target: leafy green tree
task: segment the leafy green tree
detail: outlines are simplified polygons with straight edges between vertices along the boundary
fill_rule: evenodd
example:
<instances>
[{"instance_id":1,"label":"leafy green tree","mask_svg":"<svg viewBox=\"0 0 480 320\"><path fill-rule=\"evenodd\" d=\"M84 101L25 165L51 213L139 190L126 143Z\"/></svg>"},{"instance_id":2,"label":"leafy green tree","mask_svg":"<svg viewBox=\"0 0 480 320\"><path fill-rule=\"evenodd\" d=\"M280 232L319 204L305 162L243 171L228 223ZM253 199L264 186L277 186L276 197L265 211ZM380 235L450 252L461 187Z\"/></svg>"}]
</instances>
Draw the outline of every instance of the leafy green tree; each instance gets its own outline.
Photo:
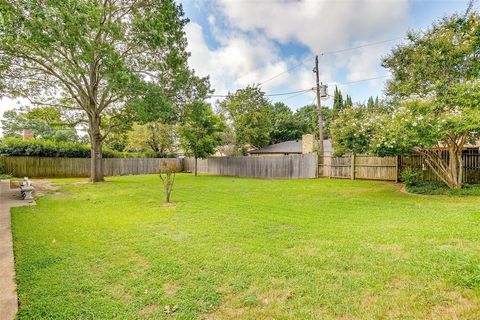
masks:
<instances>
[{"instance_id":1,"label":"leafy green tree","mask_svg":"<svg viewBox=\"0 0 480 320\"><path fill-rule=\"evenodd\" d=\"M393 150L412 150L426 157L426 164L451 188L461 188L463 183L462 149L467 142L478 139L480 131L480 15L475 11L465 17L460 17L456 14L436 22L426 31L408 33L408 42L397 47L383 60L383 65L390 70L392 77L387 86L387 93L395 104L394 112L389 114L377 136L377 146L387 146ZM439 156L442 149L448 150L448 160Z\"/></svg>"},{"instance_id":2,"label":"leafy green tree","mask_svg":"<svg viewBox=\"0 0 480 320\"><path fill-rule=\"evenodd\" d=\"M294 114L288 106L280 102L278 102L272 105L272 130L270 133L270 143L272 144L301 138L306 131L306 123L301 122Z\"/></svg>"},{"instance_id":3,"label":"leafy green tree","mask_svg":"<svg viewBox=\"0 0 480 320\"><path fill-rule=\"evenodd\" d=\"M316 105L307 105L300 108L296 111L295 116L298 120L302 129L302 134L313 134L318 140L318 135L317 118L318 118ZM324 139L330 139L331 137L330 130L334 112L333 109L325 106L322 106L322 113L324 128Z\"/></svg>"},{"instance_id":4,"label":"leafy green tree","mask_svg":"<svg viewBox=\"0 0 480 320\"><path fill-rule=\"evenodd\" d=\"M232 127L234 135L234 141L238 150L243 150L246 145L257 147L267 146L270 141L270 133L272 130L272 125L271 108L270 103L258 86L249 86L244 89L237 90L235 93L229 93L225 99L219 103L219 107L228 122Z\"/></svg>"},{"instance_id":5,"label":"leafy green tree","mask_svg":"<svg viewBox=\"0 0 480 320\"><path fill-rule=\"evenodd\" d=\"M128 133L128 137L126 149L130 151L142 152L153 151L157 156L162 158L171 156L174 153L176 145L175 141L177 137L175 125L164 124L160 122L149 122L145 124L134 124L132 130Z\"/></svg>"},{"instance_id":6,"label":"leafy green tree","mask_svg":"<svg viewBox=\"0 0 480 320\"><path fill-rule=\"evenodd\" d=\"M222 118L214 113L210 105L203 101L198 100L186 105L185 111L184 124L179 127L180 142L186 154L195 158L195 177L197 174L197 162L198 158L205 158L215 153L216 148L223 143L223 132L225 128L225 124Z\"/></svg>"},{"instance_id":7,"label":"leafy green tree","mask_svg":"<svg viewBox=\"0 0 480 320\"><path fill-rule=\"evenodd\" d=\"M91 146L91 181L103 181L102 154L102 143L115 124L124 122L115 120L126 115L125 109L158 118L174 112L179 118L184 111L178 110L185 102L209 92L208 80L195 77L187 62L188 56L186 50L187 42L183 28L188 22L181 7L172 0L150 0L134 1L128 0L106 1L72 0L50 1L5 0L0 3L0 69L2 73L0 91L14 97L22 96L28 98L35 104L47 103L52 106L72 106L83 111L86 118Z\"/></svg>"},{"instance_id":8,"label":"leafy green tree","mask_svg":"<svg viewBox=\"0 0 480 320\"><path fill-rule=\"evenodd\" d=\"M4 136L21 137L23 129L32 129L33 137L35 138L51 140L59 142L77 142L79 139L75 127L75 123L70 122L62 115L61 111L53 107L24 108L19 110L9 110L4 112L2 122L3 132Z\"/></svg>"}]
</instances>

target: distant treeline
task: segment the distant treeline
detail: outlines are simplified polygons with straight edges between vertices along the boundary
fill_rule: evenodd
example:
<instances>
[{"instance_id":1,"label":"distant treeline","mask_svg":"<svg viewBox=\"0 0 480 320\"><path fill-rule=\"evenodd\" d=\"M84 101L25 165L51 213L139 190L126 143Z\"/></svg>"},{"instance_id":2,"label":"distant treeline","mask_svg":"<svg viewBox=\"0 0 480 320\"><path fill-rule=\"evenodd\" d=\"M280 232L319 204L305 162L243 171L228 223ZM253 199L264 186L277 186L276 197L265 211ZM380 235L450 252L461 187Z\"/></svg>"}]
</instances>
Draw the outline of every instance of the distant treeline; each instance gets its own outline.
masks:
<instances>
[{"instance_id":1,"label":"distant treeline","mask_svg":"<svg viewBox=\"0 0 480 320\"><path fill-rule=\"evenodd\" d=\"M41 139L36 139L24 140L20 138L15 138L7 137L0 140L0 156L24 156L47 157L57 157L80 158L90 158L90 147L88 144L84 144L69 142L59 142ZM102 156L105 158L125 158L156 157L156 153L134 153L120 152L104 147L102 151Z\"/></svg>"}]
</instances>

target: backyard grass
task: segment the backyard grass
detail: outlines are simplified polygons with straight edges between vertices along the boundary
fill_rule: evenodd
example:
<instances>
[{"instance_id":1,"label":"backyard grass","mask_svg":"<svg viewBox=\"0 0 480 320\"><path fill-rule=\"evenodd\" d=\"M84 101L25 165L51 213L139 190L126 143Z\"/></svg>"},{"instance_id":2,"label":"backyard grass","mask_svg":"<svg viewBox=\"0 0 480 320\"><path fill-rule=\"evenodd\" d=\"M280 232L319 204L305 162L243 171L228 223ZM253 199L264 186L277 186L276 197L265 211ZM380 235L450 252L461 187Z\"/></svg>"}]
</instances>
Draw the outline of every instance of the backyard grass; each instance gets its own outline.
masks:
<instances>
[{"instance_id":1,"label":"backyard grass","mask_svg":"<svg viewBox=\"0 0 480 320\"><path fill-rule=\"evenodd\" d=\"M159 319L163 318L196 319L361 319L387 318L480 319L480 197L424 196L401 193L400 186L392 183L343 180L260 180L178 174L172 198L176 206L164 206L161 182L156 175L107 178L108 182L95 185L77 182L82 180L51 180L60 189L38 199L37 206L13 209L13 226L20 319Z\"/></svg>"}]
</instances>

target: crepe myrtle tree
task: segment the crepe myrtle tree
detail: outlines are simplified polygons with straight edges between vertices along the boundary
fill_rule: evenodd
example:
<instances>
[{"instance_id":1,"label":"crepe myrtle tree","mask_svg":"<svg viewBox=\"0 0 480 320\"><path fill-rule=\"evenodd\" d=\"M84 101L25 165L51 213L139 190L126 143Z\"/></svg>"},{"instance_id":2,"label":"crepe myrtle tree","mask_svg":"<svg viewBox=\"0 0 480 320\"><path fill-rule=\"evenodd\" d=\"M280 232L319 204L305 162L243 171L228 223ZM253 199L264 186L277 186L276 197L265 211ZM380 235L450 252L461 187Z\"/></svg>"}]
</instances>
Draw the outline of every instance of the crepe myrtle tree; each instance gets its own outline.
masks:
<instances>
[{"instance_id":1,"label":"crepe myrtle tree","mask_svg":"<svg viewBox=\"0 0 480 320\"><path fill-rule=\"evenodd\" d=\"M476 11L462 17L455 14L434 23L431 28L423 32L412 32L408 34L408 42L397 47L384 59L383 64L392 73L392 78L387 85L387 94L397 109L385 122L384 130L378 131L386 137L371 145L385 145L392 149L411 150L426 157L426 163L449 187L454 189L462 187L462 150L465 144L478 138L480 129L480 16ZM446 149L449 155L448 159L439 157L439 149Z\"/></svg>"},{"instance_id":2,"label":"crepe myrtle tree","mask_svg":"<svg viewBox=\"0 0 480 320\"><path fill-rule=\"evenodd\" d=\"M183 28L188 21L185 17L181 6L170 0L68 0L56 1L6 0L0 2L0 93L7 96L28 98L34 105L64 106L82 110L86 119L91 146L91 182L103 181L103 171L101 158L102 142L115 125L131 119L135 113L145 121L152 121L162 117L174 118L182 115L181 106L192 97L205 96L209 91L208 79L195 78L193 71L188 68L187 61L189 55L186 51L187 42Z\"/></svg>"}]
</instances>

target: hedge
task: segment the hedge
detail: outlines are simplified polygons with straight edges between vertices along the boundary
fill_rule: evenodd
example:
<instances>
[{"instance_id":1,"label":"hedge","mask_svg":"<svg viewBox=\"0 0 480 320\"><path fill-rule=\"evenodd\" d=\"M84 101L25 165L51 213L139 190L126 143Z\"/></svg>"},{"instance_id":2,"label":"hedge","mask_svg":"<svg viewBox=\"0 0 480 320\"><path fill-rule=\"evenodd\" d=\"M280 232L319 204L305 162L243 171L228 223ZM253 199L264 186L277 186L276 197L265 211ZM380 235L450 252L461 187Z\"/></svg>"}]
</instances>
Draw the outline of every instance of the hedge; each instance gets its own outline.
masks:
<instances>
[{"instance_id":1,"label":"hedge","mask_svg":"<svg viewBox=\"0 0 480 320\"><path fill-rule=\"evenodd\" d=\"M33 139L25 140L18 138L12 138L8 137L0 140L0 156L26 156L49 157L60 157L83 158L90 158L90 146L83 144L67 142L56 142L48 140L38 139ZM126 156L123 154L104 147L101 155L105 158L124 157Z\"/></svg>"}]
</instances>

